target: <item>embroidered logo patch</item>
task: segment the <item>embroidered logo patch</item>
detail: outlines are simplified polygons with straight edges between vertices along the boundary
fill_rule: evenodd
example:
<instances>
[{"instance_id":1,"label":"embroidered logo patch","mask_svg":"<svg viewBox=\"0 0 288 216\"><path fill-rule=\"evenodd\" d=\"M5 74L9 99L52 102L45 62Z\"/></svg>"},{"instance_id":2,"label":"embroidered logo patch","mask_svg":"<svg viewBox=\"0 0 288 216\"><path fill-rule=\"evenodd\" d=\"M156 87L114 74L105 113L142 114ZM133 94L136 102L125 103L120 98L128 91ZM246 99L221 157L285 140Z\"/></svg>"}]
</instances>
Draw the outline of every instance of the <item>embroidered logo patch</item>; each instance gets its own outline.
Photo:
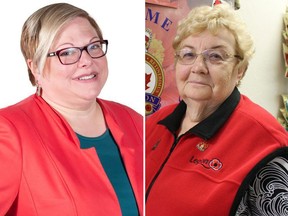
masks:
<instances>
[{"instance_id":1,"label":"embroidered logo patch","mask_svg":"<svg viewBox=\"0 0 288 216\"><path fill-rule=\"evenodd\" d=\"M195 158L193 155L190 160L189 161L189 162L194 164L195 165L200 165L207 169L211 169L215 171L217 171L221 170L223 166L222 162L218 159L217 158L209 159L201 159Z\"/></svg>"}]
</instances>

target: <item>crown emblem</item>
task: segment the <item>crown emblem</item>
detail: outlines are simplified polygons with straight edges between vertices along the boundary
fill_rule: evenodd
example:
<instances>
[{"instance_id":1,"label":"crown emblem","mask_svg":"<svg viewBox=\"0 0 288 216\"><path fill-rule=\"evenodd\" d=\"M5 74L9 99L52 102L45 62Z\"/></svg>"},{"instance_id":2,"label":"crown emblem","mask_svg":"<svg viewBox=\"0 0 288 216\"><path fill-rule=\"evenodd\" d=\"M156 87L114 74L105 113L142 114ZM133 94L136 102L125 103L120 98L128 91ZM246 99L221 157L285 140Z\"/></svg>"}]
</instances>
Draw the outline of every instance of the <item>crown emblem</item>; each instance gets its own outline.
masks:
<instances>
[{"instance_id":1,"label":"crown emblem","mask_svg":"<svg viewBox=\"0 0 288 216\"><path fill-rule=\"evenodd\" d=\"M146 53L148 51L152 38L152 34L151 30L147 28L145 32L145 45Z\"/></svg>"}]
</instances>

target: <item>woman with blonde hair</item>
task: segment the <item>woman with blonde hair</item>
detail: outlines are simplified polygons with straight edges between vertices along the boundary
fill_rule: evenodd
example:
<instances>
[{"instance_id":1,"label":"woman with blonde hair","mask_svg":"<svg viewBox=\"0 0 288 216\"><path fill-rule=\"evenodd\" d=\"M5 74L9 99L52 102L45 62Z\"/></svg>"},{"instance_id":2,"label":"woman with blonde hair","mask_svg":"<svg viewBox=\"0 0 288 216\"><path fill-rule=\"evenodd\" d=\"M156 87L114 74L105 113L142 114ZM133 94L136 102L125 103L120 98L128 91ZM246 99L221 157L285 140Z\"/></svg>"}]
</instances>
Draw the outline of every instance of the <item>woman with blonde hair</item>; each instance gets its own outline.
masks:
<instances>
[{"instance_id":1,"label":"woman with blonde hair","mask_svg":"<svg viewBox=\"0 0 288 216\"><path fill-rule=\"evenodd\" d=\"M95 20L85 11L72 5L64 3L46 5L32 14L25 22L22 30L21 43L21 49L28 67L29 78L32 84L37 86L36 94L31 96L16 104L0 110L0 170L1 174L0 183L0 215L59 215L63 216L82 215L142 215L143 186L142 151L143 147L142 136L142 116L130 108L115 102L104 100L97 97L105 84L108 74L108 68L106 55L108 44Z\"/></svg>"}]
</instances>

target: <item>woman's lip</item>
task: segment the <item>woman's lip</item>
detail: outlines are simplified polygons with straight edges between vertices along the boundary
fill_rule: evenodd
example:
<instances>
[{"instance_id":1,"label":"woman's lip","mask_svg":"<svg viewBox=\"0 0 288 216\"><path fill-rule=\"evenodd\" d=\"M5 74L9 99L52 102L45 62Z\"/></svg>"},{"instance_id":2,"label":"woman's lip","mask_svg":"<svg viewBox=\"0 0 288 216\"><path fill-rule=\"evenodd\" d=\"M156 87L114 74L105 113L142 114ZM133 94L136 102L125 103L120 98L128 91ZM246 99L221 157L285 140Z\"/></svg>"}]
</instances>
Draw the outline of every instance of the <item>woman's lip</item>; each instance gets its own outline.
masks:
<instances>
[{"instance_id":1,"label":"woman's lip","mask_svg":"<svg viewBox=\"0 0 288 216\"><path fill-rule=\"evenodd\" d=\"M90 74L92 75L82 76L77 79L79 80L89 80L94 78L97 76L94 74Z\"/></svg>"},{"instance_id":2,"label":"woman's lip","mask_svg":"<svg viewBox=\"0 0 288 216\"><path fill-rule=\"evenodd\" d=\"M198 85L209 85L207 83L199 81L189 81L187 82L193 84Z\"/></svg>"},{"instance_id":3,"label":"woman's lip","mask_svg":"<svg viewBox=\"0 0 288 216\"><path fill-rule=\"evenodd\" d=\"M89 74L83 74L74 78L74 80L78 80L82 81L94 79L97 77L97 73L91 73Z\"/></svg>"}]
</instances>

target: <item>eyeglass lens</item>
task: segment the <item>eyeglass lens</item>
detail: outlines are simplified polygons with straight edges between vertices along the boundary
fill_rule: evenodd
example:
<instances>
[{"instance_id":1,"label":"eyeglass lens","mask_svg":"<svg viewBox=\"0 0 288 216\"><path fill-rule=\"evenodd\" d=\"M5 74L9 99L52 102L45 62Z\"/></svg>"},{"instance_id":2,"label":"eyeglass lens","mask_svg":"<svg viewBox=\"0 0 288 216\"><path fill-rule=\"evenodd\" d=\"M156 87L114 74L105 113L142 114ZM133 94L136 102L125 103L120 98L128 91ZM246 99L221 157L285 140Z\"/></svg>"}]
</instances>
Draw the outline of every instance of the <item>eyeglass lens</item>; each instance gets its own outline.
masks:
<instances>
[{"instance_id":1,"label":"eyeglass lens","mask_svg":"<svg viewBox=\"0 0 288 216\"><path fill-rule=\"evenodd\" d=\"M208 62L212 64L218 64L224 61L225 61L231 57L232 56L228 54L223 50L211 49L203 51L202 53L198 54L193 51L189 49L181 49L183 50L179 50L176 55L177 55L179 63L187 65L194 64L194 63L199 55L202 55L204 59L205 62Z\"/></svg>"},{"instance_id":2,"label":"eyeglass lens","mask_svg":"<svg viewBox=\"0 0 288 216\"><path fill-rule=\"evenodd\" d=\"M107 51L107 45L105 41L96 41L82 48L74 47L72 47L64 49L58 51L57 54L61 63L65 65L73 64L77 62L81 57L82 53L84 50L93 58L99 58L105 55Z\"/></svg>"}]
</instances>

